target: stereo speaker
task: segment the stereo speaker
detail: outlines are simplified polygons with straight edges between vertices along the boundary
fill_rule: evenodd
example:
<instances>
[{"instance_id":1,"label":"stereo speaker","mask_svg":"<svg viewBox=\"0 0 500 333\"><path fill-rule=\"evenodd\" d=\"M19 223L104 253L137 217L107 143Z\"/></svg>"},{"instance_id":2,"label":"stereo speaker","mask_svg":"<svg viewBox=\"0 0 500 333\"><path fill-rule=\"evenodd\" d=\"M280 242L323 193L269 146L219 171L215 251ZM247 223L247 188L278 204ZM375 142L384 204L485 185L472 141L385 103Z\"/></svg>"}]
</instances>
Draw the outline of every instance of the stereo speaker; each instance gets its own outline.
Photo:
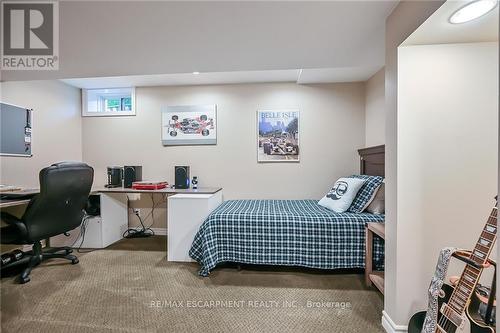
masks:
<instances>
[{"instance_id":1,"label":"stereo speaker","mask_svg":"<svg viewBox=\"0 0 500 333\"><path fill-rule=\"evenodd\" d=\"M121 187L122 185L123 172L123 168L118 166L107 167L107 173L108 181L105 187L113 188L114 187Z\"/></svg>"},{"instance_id":2,"label":"stereo speaker","mask_svg":"<svg viewBox=\"0 0 500 333\"><path fill-rule=\"evenodd\" d=\"M124 185L122 185L126 188L131 188L133 182L140 181L142 180L142 166L124 166L124 172L123 176L124 180Z\"/></svg>"},{"instance_id":3,"label":"stereo speaker","mask_svg":"<svg viewBox=\"0 0 500 333\"><path fill-rule=\"evenodd\" d=\"M175 188L178 189L187 189L189 188L190 180L190 175L189 166L175 166Z\"/></svg>"}]
</instances>

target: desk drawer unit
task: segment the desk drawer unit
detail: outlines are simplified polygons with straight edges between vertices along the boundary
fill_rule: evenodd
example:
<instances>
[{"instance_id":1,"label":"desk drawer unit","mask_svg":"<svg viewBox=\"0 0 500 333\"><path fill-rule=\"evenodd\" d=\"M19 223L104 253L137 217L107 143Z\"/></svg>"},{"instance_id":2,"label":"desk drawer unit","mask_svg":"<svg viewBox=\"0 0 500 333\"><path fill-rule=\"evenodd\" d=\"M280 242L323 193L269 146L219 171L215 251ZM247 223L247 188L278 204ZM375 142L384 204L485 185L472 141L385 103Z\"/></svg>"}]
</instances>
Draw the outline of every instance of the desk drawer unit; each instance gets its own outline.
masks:
<instances>
[{"instance_id":1,"label":"desk drawer unit","mask_svg":"<svg viewBox=\"0 0 500 333\"><path fill-rule=\"evenodd\" d=\"M168 197L168 220L167 232L168 236L167 245L167 261L188 262L193 261L188 254L196 233L203 222L210 213L222 203L222 190L212 194L178 194Z\"/></svg>"}]
</instances>

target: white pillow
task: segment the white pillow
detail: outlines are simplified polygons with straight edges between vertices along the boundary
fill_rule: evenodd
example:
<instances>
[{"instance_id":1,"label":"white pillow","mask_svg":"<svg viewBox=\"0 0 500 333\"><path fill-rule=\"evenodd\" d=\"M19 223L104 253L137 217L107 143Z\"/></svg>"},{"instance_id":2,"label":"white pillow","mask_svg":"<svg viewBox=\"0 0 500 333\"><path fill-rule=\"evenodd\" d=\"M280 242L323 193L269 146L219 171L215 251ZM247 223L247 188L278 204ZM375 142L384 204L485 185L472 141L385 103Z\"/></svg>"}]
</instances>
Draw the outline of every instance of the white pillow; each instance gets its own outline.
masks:
<instances>
[{"instance_id":1,"label":"white pillow","mask_svg":"<svg viewBox=\"0 0 500 333\"><path fill-rule=\"evenodd\" d=\"M335 212L341 213L347 211L351 205L358 192L363 185L366 181L366 179L350 178L341 178L336 181L333 187L318 203L318 204Z\"/></svg>"}]
</instances>

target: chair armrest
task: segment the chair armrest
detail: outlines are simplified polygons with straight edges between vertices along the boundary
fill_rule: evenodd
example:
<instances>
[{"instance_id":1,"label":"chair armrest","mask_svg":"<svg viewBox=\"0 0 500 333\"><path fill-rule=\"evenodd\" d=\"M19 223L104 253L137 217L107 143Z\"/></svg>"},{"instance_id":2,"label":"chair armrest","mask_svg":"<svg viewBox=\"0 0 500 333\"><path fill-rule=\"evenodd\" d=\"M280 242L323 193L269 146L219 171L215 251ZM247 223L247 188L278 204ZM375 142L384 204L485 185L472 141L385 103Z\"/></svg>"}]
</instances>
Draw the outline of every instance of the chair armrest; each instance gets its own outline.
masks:
<instances>
[{"instance_id":1,"label":"chair armrest","mask_svg":"<svg viewBox=\"0 0 500 333\"><path fill-rule=\"evenodd\" d=\"M1 211L3 212L0 212L0 216L1 220L10 225L13 224L15 224L21 222L20 219L9 213L5 212Z\"/></svg>"},{"instance_id":2,"label":"chair armrest","mask_svg":"<svg viewBox=\"0 0 500 333\"><path fill-rule=\"evenodd\" d=\"M19 237L23 238L27 237L27 228L25 224L18 218L6 212L0 212L0 216L1 220L8 224L8 225L16 228L19 233Z\"/></svg>"}]
</instances>

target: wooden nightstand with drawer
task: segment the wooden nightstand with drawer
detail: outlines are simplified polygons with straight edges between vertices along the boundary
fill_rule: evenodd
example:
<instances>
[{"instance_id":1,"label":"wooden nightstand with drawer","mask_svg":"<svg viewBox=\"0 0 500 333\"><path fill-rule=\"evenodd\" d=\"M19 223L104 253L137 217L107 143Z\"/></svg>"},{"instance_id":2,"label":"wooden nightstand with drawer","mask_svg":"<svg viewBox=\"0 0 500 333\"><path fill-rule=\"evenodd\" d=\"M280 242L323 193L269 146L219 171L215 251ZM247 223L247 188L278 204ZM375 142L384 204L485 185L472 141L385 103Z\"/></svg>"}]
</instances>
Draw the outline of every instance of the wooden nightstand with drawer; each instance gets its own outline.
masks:
<instances>
[{"instance_id":1,"label":"wooden nightstand with drawer","mask_svg":"<svg viewBox=\"0 0 500 333\"><path fill-rule=\"evenodd\" d=\"M385 240L385 223L369 222L371 223L367 223L365 230L366 231L365 248L365 281L368 286L374 285L384 295L384 271L373 271L373 242L374 234Z\"/></svg>"}]
</instances>

